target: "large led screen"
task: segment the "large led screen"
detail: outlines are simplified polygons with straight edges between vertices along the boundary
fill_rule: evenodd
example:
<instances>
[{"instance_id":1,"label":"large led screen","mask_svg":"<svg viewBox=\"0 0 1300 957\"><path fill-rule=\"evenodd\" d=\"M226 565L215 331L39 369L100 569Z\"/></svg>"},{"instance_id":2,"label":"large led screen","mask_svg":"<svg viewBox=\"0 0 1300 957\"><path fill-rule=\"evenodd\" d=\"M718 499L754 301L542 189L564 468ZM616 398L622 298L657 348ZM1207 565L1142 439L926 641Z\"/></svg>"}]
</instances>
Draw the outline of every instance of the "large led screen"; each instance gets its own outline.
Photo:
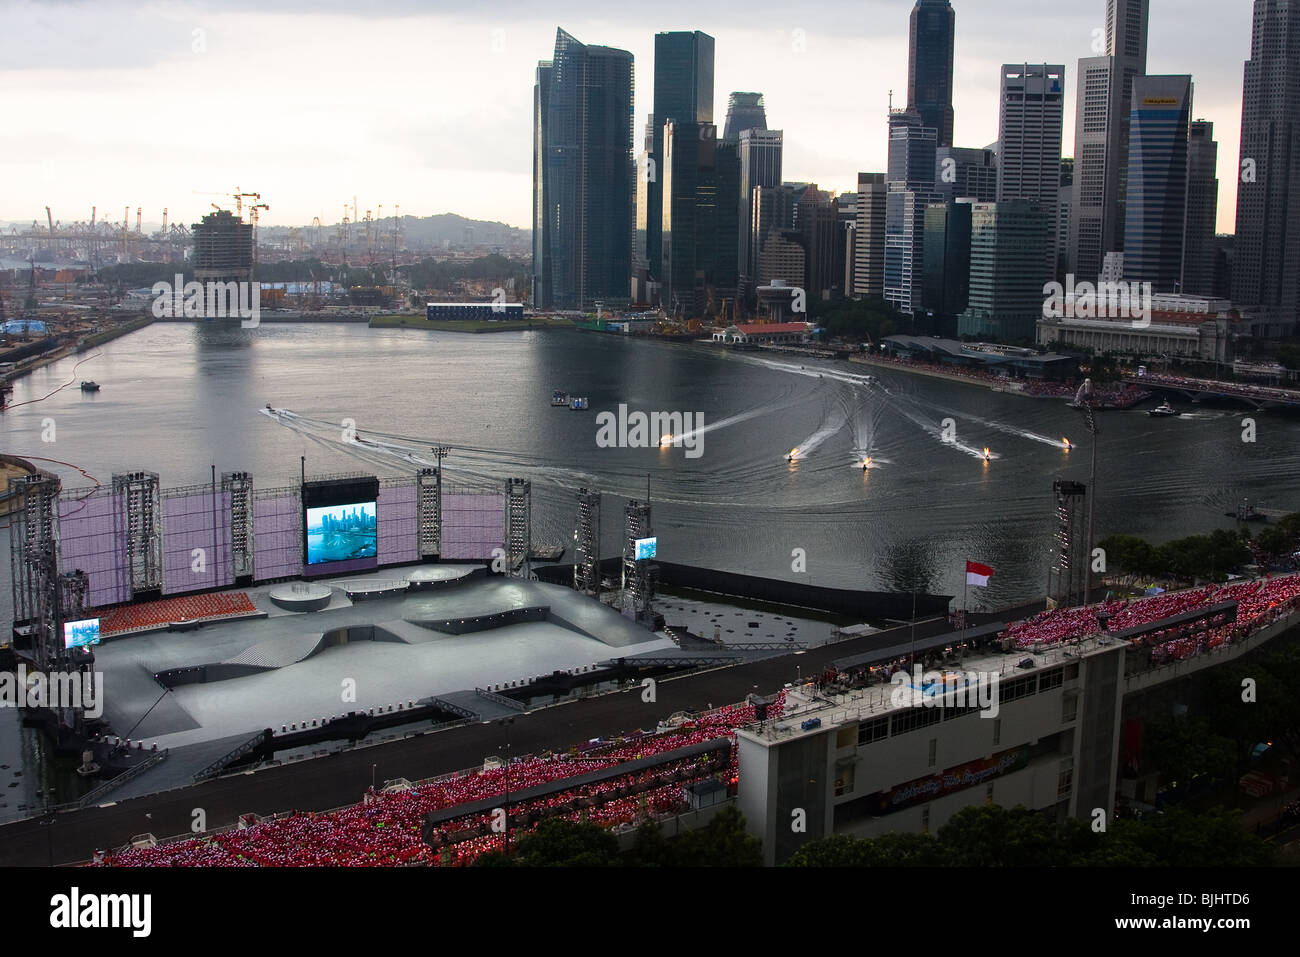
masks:
<instances>
[{"instance_id":1,"label":"large led screen","mask_svg":"<svg viewBox=\"0 0 1300 957\"><path fill-rule=\"evenodd\" d=\"M100 624L100 618L95 618L68 622L63 625L65 649L81 648L100 643L101 639Z\"/></svg>"},{"instance_id":2,"label":"large led screen","mask_svg":"<svg viewBox=\"0 0 1300 957\"><path fill-rule=\"evenodd\" d=\"M307 508L306 516L307 565L316 565L362 559L377 559L377 540L376 501Z\"/></svg>"}]
</instances>

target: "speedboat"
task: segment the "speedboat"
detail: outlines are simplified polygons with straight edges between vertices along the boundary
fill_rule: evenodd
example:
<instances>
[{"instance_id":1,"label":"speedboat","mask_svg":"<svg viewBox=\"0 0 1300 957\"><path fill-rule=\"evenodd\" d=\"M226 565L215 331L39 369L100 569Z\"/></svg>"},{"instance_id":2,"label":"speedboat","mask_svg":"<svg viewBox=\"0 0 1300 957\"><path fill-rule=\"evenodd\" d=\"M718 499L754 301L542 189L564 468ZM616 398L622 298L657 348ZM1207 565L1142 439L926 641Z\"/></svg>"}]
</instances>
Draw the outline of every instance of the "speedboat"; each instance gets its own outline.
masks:
<instances>
[{"instance_id":1,"label":"speedboat","mask_svg":"<svg viewBox=\"0 0 1300 957\"><path fill-rule=\"evenodd\" d=\"M555 407L569 407L570 403L570 396L564 391L557 390L552 394L551 405Z\"/></svg>"},{"instance_id":2,"label":"speedboat","mask_svg":"<svg viewBox=\"0 0 1300 957\"><path fill-rule=\"evenodd\" d=\"M584 397L572 397L570 404L570 409L574 411L583 411L588 409L588 399Z\"/></svg>"},{"instance_id":3,"label":"speedboat","mask_svg":"<svg viewBox=\"0 0 1300 957\"><path fill-rule=\"evenodd\" d=\"M100 386L92 380L85 380L80 383L81 392L96 392L100 390Z\"/></svg>"},{"instance_id":4,"label":"speedboat","mask_svg":"<svg viewBox=\"0 0 1300 957\"><path fill-rule=\"evenodd\" d=\"M1178 414L1172 407L1166 399L1157 407L1148 411L1148 415L1154 417L1170 417Z\"/></svg>"}]
</instances>

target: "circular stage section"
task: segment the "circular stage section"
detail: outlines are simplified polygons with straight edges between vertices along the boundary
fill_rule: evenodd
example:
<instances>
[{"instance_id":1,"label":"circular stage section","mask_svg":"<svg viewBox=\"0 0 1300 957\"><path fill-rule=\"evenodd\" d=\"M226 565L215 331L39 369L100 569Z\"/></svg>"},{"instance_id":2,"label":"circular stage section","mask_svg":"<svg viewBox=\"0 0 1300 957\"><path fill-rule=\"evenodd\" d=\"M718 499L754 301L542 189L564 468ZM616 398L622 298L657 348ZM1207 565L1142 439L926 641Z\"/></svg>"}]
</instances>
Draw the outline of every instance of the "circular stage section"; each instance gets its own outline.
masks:
<instances>
[{"instance_id":1,"label":"circular stage section","mask_svg":"<svg viewBox=\"0 0 1300 957\"><path fill-rule=\"evenodd\" d=\"M415 569L406 576L412 590L427 590L450 587L461 583L469 579L477 572L482 570L472 567L434 566Z\"/></svg>"},{"instance_id":2,"label":"circular stage section","mask_svg":"<svg viewBox=\"0 0 1300 957\"><path fill-rule=\"evenodd\" d=\"M408 589L408 582L403 580L362 580L346 580L334 582L334 586L344 591L351 600L358 601L370 598L384 597L404 592Z\"/></svg>"},{"instance_id":3,"label":"circular stage section","mask_svg":"<svg viewBox=\"0 0 1300 957\"><path fill-rule=\"evenodd\" d=\"M320 583L293 582L274 586L267 594L274 605L284 610L296 612L311 612L323 609L329 605L332 597L332 589Z\"/></svg>"}]
</instances>

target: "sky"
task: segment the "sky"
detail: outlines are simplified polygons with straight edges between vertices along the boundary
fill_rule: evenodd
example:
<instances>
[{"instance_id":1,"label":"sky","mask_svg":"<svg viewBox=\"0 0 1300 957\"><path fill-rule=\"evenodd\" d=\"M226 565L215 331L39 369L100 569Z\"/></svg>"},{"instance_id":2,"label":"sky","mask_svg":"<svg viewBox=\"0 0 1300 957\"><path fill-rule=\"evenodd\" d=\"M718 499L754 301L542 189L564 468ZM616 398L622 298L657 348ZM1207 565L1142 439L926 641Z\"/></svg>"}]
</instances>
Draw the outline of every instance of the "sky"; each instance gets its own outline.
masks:
<instances>
[{"instance_id":1,"label":"sky","mask_svg":"<svg viewBox=\"0 0 1300 957\"><path fill-rule=\"evenodd\" d=\"M552 56L557 26L586 43L624 48L635 55L636 149L652 102L654 33L700 29L716 38L715 120L721 127L730 91L763 92L769 128L785 130L784 177L839 192L856 189L856 173L885 170L888 99L905 106L910 0L730 0L659 0L650 4L489 0L479 4L433 0L229 0L225 2L94 0L0 0L0 220L44 223L46 204L63 223L120 217L142 206L144 222L193 222L236 189L262 195L262 225L336 224L355 197L362 217L446 213L531 228L532 102L536 62ZM998 81L1002 63L1066 64L1065 154L1072 154L1077 59L1093 55L1094 31L1104 26L1105 0L956 0L955 146L983 147L998 137ZM1195 117L1214 121L1219 150L1219 232L1233 231L1244 63L1250 51L1251 0L1152 0L1148 73L1193 73Z\"/></svg>"}]
</instances>

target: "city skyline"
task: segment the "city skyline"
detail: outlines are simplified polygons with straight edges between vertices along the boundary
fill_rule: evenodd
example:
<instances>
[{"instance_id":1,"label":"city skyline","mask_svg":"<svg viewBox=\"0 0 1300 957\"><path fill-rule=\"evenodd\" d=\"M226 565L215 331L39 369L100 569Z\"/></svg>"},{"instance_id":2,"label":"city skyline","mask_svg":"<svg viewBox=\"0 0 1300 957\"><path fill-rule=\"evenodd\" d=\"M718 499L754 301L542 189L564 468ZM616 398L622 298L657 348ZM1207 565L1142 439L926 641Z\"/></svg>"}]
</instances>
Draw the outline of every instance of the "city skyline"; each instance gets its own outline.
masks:
<instances>
[{"instance_id":1,"label":"city skyline","mask_svg":"<svg viewBox=\"0 0 1300 957\"><path fill-rule=\"evenodd\" d=\"M195 192L227 191L236 182L260 192L272 204L261 220L265 226L338 222L343 202L359 195L361 209L425 216L445 212L530 227L531 131L536 63L548 57L557 25L593 44L623 48L634 54L637 128L652 108L654 35L669 30L698 30L716 38L715 107L732 90L763 93L770 128L785 130L785 176L843 193L854 188L858 171L885 169L889 92L900 107L906 98L909 0L862 4L825 3L800 9L801 27L782 9L760 3L742 25L716 7L673 5L615 25L582 11L532 20L532 10L508 4L470 16L430 12L402 3L381 4L363 20L329 8L315 19L310 42L296 31L294 17L195 4L158 11L124 2L71 12L13 2L6 83L27 91L10 122L45 148L4 160L6 178L21 185L0 204L0 219L29 224L48 204L62 223L89 219L91 205L111 219L122 206L143 207L150 222L169 206L172 221L196 221L211 201ZM1076 60L1093 55L1093 31L1104 23L1104 5L1010 3L994 11L958 0L954 80L955 146L979 147L997 138L999 66L1009 62L1065 62L1068 102L1073 102ZM1196 117L1214 122L1219 143L1219 232L1234 228L1243 65L1250 53L1250 11L1156 0L1152 4L1148 73L1192 73L1198 87ZM184 118L232 111L231 136L201 150L184 133ZM391 56L394 35L409 43L439 35L459 38L432 58ZM1074 142L1072 109L1066 109L1065 152ZM364 64L370 50L384 53L382 72ZM302 64L333 59L331 69L304 73ZM225 71L259 56L257 71Z\"/></svg>"}]
</instances>

